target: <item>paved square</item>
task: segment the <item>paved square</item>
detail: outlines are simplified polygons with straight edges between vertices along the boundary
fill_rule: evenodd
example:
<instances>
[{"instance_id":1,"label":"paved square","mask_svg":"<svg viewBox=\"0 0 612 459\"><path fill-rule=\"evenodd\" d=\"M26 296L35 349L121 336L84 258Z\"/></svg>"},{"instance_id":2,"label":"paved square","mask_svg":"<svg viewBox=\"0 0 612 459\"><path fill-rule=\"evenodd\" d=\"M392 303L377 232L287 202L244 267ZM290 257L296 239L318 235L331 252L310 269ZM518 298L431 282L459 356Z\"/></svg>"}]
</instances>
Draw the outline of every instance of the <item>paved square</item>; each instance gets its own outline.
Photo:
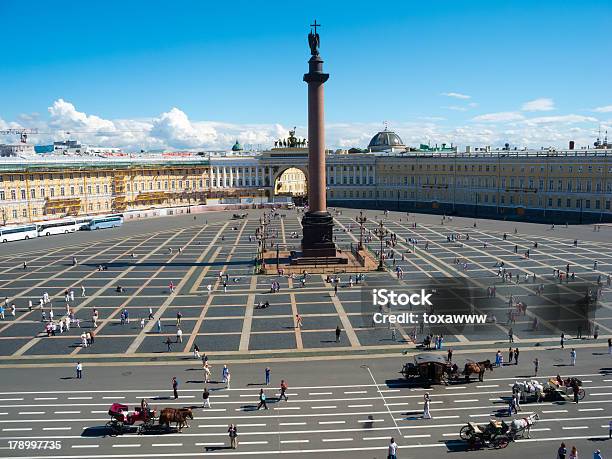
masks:
<instances>
[{"instance_id":1,"label":"paved square","mask_svg":"<svg viewBox=\"0 0 612 459\"><path fill-rule=\"evenodd\" d=\"M392 213L385 218L386 228L397 236L397 243L384 245L386 272L366 273L365 287L355 283L355 275L342 273L337 294L322 274L310 274L302 287L297 277L253 275L258 243L254 237L261 211L253 210L246 220L228 221L230 214L220 213L199 217L178 230L165 228L166 218L125 224L142 226L137 236L122 236L123 228L88 235L88 243L70 246L70 234L37 240L38 250L31 250L27 241L10 245L10 254L0 256L0 297L6 297L5 318L0 321L0 356L84 356L94 354L154 355L168 352L166 341L171 340L171 353L190 353L195 343L205 352L264 353L269 350L381 349L415 345L427 335L443 335L445 345L459 346L481 342L504 342L511 327L516 341L555 340L562 331L570 335L587 334L597 325L600 334L612 333L612 317L608 279L612 266L612 243L589 239L589 228L582 227L547 230L544 226L523 224L516 233L504 222L487 221L481 228L448 221L419 223L415 229L412 216ZM369 289L388 286L407 289L438 288L441 301L435 312L449 314L467 308L488 315L488 324L478 326L423 326L396 325L395 341L390 326L373 324ZM300 215L291 209L272 217L268 226L273 243L292 244L299 242L286 237L294 231L300 232ZM336 214L335 240L343 248L359 240L359 230L351 210ZM43 306L47 321L53 309L55 324L69 313L79 320L79 328L74 321L70 330L47 338L38 299L46 292L51 301ZM95 344L89 348L81 348L80 334L95 333ZM366 226L366 237L377 226L373 217L383 218L382 212L374 212ZM381 246L376 237L367 239L367 249L376 255ZM586 306L580 302L589 290L600 298ZM573 279L554 277L554 269L575 274ZM514 315L515 306L509 307L511 298L525 309ZM273 279L280 283L279 293L269 292ZM340 343L335 343L335 327L341 327ZM65 301L65 290L74 292L74 300ZM487 289L496 287L495 298L488 298ZM296 327L296 314L302 315L302 327ZM15 318L9 309L12 302L17 306ZM398 281L395 270L399 267L404 275ZM513 278L499 277L501 268ZM28 270L20 269L23 260L28 260ZM78 257L78 266L72 266L72 256ZM470 288L461 290L461 285L469 280ZM270 308L256 307L267 300ZM98 317L96 329L93 323L94 310ZM577 247L572 246L574 237L580 240ZM424 312L425 308L415 307L414 312ZM32 301L33 311L28 311L28 301ZM183 341L177 342L179 328ZM129 323L122 317L127 311Z\"/></svg>"}]
</instances>

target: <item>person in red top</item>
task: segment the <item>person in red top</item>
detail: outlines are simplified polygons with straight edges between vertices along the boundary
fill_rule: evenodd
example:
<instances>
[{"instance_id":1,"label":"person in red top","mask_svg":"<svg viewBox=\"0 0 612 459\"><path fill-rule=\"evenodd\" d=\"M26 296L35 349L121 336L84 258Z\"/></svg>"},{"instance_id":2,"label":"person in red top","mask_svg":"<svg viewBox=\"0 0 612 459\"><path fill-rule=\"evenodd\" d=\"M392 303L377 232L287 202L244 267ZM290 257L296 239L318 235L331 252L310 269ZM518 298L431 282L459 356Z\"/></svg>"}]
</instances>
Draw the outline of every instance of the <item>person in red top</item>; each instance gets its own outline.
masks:
<instances>
[{"instance_id":1,"label":"person in red top","mask_svg":"<svg viewBox=\"0 0 612 459\"><path fill-rule=\"evenodd\" d=\"M280 395L279 400L283 399L284 397L285 401L288 401L288 398L286 394L286 389L287 391L288 386L285 380L281 380L280 389Z\"/></svg>"}]
</instances>

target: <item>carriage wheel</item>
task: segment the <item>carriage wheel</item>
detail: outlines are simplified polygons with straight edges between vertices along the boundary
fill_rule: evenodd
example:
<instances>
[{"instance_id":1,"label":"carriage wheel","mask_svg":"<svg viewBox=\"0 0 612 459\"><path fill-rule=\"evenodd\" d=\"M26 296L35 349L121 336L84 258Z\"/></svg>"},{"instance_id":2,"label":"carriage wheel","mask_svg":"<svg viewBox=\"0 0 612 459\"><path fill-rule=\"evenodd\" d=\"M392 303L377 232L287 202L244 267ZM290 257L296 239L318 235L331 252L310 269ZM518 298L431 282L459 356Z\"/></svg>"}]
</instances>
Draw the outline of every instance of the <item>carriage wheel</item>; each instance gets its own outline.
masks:
<instances>
[{"instance_id":1,"label":"carriage wheel","mask_svg":"<svg viewBox=\"0 0 612 459\"><path fill-rule=\"evenodd\" d=\"M469 425L465 425L467 426L462 427L459 434L461 439L466 441L470 439L473 435L472 431Z\"/></svg>"},{"instance_id":2,"label":"carriage wheel","mask_svg":"<svg viewBox=\"0 0 612 459\"><path fill-rule=\"evenodd\" d=\"M507 436L503 435L495 438L494 437L493 443L495 448L500 449L507 447L509 443L509 440Z\"/></svg>"},{"instance_id":3,"label":"carriage wheel","mask_svg":"<svg viewBox=\"0 0 612 459\"><path fill-rule=\"evenodd\" d=\"M586 395L586 393L584 389L580 388L578 394L579 401L580 400L582 400Z\"/></svg>"}]
</instances>

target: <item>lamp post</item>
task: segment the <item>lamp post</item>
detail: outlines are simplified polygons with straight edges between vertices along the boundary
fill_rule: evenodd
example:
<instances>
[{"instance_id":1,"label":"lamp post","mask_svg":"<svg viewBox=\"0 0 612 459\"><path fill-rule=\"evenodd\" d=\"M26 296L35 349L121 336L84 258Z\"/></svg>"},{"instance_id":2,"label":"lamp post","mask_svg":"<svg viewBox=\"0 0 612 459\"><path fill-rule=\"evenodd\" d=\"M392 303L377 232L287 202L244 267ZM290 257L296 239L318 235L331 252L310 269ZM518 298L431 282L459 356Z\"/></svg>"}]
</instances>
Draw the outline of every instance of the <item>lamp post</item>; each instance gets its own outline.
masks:
<instances>
[{"instance_id":1,"label":"lamp post","mask_svg":"<svg viewBox=\"0 0 612 459\"><path fill-rule=\"evenodd\" d=\"M363 243L364 229L364 225L367 221L367 217L363 216L363 211L360 211L359 217L355 217L356 222L360 225L360 236L358 250L363 250L364 248Z\"/></svg>"},{"instance_id":2,"label":"lamp post","mask_svg":"<svg viewBox=\"0 0 612 459\"><path fill-rule=\"evenodd\" d=\"M383 243L385 239L389 234L389 232L384 226L382 218L379 222L379 225L374 231L375 236L379 238L380 242L380 246L379 263L377 270L380 271L385 271L384 264L384 260Z\"/></svg>"}]
</instances>

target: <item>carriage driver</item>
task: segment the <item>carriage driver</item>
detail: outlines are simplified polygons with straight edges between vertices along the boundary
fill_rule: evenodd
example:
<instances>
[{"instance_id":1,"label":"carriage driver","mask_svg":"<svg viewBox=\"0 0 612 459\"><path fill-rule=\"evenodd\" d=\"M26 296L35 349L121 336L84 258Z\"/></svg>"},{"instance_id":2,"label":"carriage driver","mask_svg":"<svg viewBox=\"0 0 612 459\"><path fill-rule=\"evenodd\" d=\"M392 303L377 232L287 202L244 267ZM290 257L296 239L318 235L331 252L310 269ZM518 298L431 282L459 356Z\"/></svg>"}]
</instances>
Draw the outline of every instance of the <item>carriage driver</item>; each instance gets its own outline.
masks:
<instances>
[{"instance_id":1,"label":"carriage driver","mask_svg":"<svg viewBox=\"0 0 612 459\"><path fill-rule=\"evenodd\" d=\"M148 404L147 400L143 398L140 403L141 411L143 418L146 421L149 411Z\"/></svg>"}]
</instances>

